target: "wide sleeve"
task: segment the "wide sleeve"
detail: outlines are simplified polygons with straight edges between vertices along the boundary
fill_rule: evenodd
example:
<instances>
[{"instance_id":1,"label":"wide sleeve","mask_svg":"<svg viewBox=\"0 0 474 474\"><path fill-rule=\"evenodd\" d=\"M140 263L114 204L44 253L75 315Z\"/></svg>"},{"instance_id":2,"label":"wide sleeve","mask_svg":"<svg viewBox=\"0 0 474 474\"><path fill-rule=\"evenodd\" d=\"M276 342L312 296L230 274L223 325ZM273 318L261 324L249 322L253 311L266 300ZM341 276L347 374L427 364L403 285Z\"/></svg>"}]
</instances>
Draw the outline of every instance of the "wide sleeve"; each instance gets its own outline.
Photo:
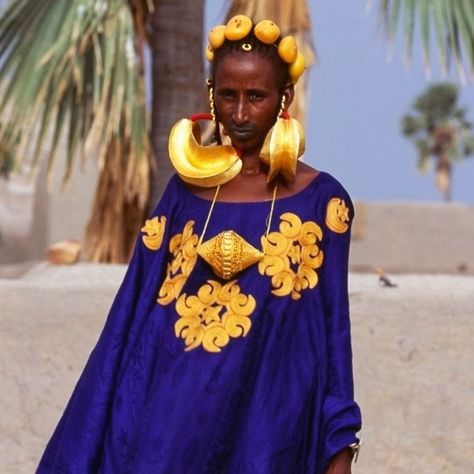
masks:
<instances>
[{"instance_id":1,"label":"wide sleeve","mask_svg":"<svg viewBox=\"0 0 474 474\"><path fill-rule=\"evenodd\" d=\"M147 220L138 235L133 255L122 283L112 305L102 332L88 360L63 414L48 444L38 467L37 473L76 472L97 472L102 452L102 445L109 415L112 406L115 387L122 367L130 356L134 341L151 308L156 304L157 288L165 273L169 238L168 224L173 214L176 203L173 178L156 209Z\"/></svg>"},{"instance_id":2,"label":"wide sleeve","mask_svg":"<svg viewBox=\"0 0 474 474\"><path fill-rule=\"evenodd\" d=\"M322 428L321 445L323 464L326 467L330 460L337 452L358 440L355 434L361 429L361 413L354 399L351 340L349 313L348 280L348 265L351 223L354 216L354 208L349 196L342 188L326 197L324 231L325 238L324 253L324 263L321 276L322 295L325 313L327 360L326 386L322 410Z\"/></svg>"}]
</instances>

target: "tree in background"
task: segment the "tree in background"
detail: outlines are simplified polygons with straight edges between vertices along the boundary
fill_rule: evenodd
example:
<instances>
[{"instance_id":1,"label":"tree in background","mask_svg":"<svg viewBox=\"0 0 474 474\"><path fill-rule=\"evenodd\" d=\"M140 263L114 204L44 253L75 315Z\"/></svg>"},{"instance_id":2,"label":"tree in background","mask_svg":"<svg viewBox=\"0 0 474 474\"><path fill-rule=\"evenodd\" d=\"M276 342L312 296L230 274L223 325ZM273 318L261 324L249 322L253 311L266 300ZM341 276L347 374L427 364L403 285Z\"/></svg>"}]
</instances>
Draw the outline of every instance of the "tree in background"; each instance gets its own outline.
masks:
<instances>
[{"instance_id":1,"label":"tree in background","mask_svg":"<svg viewBox=\"0 0 474 474\"><path fill-rule=\"evenodd\" d=\"M149 43L152 51L152 87L151 134L156 166L152 177L151 192L149 207L153 207L164 190L166 184L174 171L168 156L168 140L170 129L179 119L207 108L207 95L204 76L204 52L203 42L204 0L155 0L155 10L151 18Z\"/></svg>"},{"instance_id":2,"label":"tree in background","mask_svg":"<svg viewBox=\"0 0 474 474\"><path fill-rule=\"evenodd\" d=\"M0 101L0 169L5 169L7 156L18 170L25 161L36 172L43 144L48 143L48 167L50 174L57 159L58 143L65 137L65 183L69 179L77 159L84 161L91 155L98 157L99 179L90 220L87 229L86 242L91 259L95 261L122 262L127 260L136 233L146 209L154 205L170 174L167 150L167 139L170 126L178 118L200 108L204 97L202 62L197 60L202 55L202 30L203 0L72 0L59 2L54 0L10 0L0 19L0 89L4 95ZM462 80L463 47L474 71L474 1L466 0L380 0L380 11L391 37L395 35L399 23L403 17L407 56L411 55L416 19L420 19L425 64L429 64L430 24L434 23L442 66L447 69L450 57L454 56ZM285 34L299 34L298 41L309 63L313 57L307 0L234 0L229 3L229 17L235 13L246 13L256 21L266 17L276 19ZM153 102L150 130L145 89L144 49L147 42L152 48ZM292 114L301 117L304 113L304 97L299 91L299 102L292 107ZM297 85L301 90L305 78ZM152 147L157 165L152 158Z\"/></svg>"},{"instance_id":3,"label":"tree in background","mask_svg":"<svg viewBox=\"0 0 474 474\"><path fill-rule=\"evenodd\" d=\"M50 179L61 148L61 161L65 162L64 184L69 180L78 160L82 162L93 157L98 159L99 179L86 239L91 259L97 261L125 261L137 228L142 220L149 193L150 149L148 119L146 115L143 60L145 37L144 25L152 7L151 0L72 0L59 2L52 0L16 0L8 3L0 19L0 84L3 94L0 104L1 119L0 138L3 153L0 159L13 155L16 169L28 168L37 173L43 152L47 148L46 163Z\"/></svg>"},{"instance_id":4,"label":"tree in background","mask_svg":"<svg viewBox=\"0 0 474 474\"><path fill-rule=\"evenodd\" d=\"M65 164L64 184L69 181L77 160L98 159L99 177L85 241L89 256L93 261L112 262L127 262L136 235L151 200L156 200L157 190L169 174L163 171L156 180L156 169L166 169L168 153L158 136L167 136L172 122L198 107L203 81L201 58L203 0L193 1L193 7L185 0L73 0L65 2L50 0L16 0L8 3L0 19L0 87L4 92L0 105L1 122L0 129L0 169L6 169L13 160L16 169L30 168L35 175L45 149L50 179L60 151ZM154 111L151 130L145 90L145 72L144 55L146 43L152 46ZM158 164L153 163L150 136Z\"/></svg>"},{"instance_id":5,"label":"tree in background","mask_svg":"<svg viewBox=\"0 0 474 474\"><path fill-rule=\"evenodd\" d=\"M422 171L426 171L429 167L431 160L435 160L436 178L436 186L448 202L451 198L451 188L453 164L463 160L474 152L474 143L473 124L466 119L467 109L458 106L458 87L451 83L443 82L434 84L416 99L412 107L414 113L405 115L402 119L401 126L403 134L414 142L418 153L418 168Z\"/></svg>"},{"instance_id":6,"label":"tree in background","mask_svg":"<svg viewBox=\"0 0 474 474\"><path fill-rule=\"evenodd\" d=\"M65 2L50 0L16 0L8 3L0 19L0 88L5 91L0 102L0 141L1 145L0 168L5 170L13 161L17 170L25 164L36 174L43 148L47 149L47 165L50 178L58 157L58 145L65 140L65 184L70 178L78 158L82 163L91 156L98 158L99 177L91 215L86 231L86 248L92 261L123 262L128 259L135 235L147 209L154 206L172 171L168 158L167 143L170 127L178 118L203 108L205 98L202 37L204 0L189 1L183 0L72 0ZM261 2L259 12L271 18L276 10L282 23L286 21L287 29L294 27L292 13L296 11L307 25L309 17L305 0L293 0L285 3L287 7L282 10L277 2ZM145 90L145 70L144 53L147 42L152 51L152 95L151 130Z\"/></svg>"}]
</instances>

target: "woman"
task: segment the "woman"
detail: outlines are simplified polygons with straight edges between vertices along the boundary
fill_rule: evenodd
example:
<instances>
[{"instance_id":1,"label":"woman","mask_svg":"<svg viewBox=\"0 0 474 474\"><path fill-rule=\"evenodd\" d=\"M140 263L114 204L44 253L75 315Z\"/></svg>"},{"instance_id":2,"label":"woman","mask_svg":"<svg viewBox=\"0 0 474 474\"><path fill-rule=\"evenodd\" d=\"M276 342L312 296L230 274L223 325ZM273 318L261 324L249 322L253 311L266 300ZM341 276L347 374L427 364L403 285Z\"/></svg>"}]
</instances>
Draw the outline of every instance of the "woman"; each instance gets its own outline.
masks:
<instances>
[{"instance_id":1,"label":"woman","mask_svg":"<svg viewBox=\"0 0 474 474\"><path fill-rule=\"evenodd\" d=\"M355 434L360 428L360 413L353 396L347 286L349 235L353 209L349 196L333 177L296 161L304 148L301 128L286 112L294 97L294 84L304 69L292 38L280 38L279 28L270 20L254 26L248 17L238 16L211 31L208 57L212 62L212 77L208 84L212 111L216 116L216 145L201 146L197 137L196 119L179 121L170 134L170 156L177 170L155 212L142 229L127 275L115 300L104 329L40 463L38 473L68 472L81 473L307 473L348 474L357 440ZM229 138L232 145L221 145L221 132Z\"/></svg>"}]
</instances>

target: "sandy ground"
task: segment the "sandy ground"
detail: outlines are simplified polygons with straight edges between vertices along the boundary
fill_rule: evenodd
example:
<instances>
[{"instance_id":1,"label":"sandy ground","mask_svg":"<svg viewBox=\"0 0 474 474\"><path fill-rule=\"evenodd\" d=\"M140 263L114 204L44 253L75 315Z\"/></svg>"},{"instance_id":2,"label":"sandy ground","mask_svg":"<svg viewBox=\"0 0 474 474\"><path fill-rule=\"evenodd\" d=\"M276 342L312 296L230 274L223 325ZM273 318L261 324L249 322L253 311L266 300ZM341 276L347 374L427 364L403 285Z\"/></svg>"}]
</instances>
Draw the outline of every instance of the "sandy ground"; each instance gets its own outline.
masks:
<instances>
[{"instance_id":1,"label":"sandy ground","mask_svg":"<svg viewBox=\"0 0 474 474\"><path fill-rule=\"evenodd\" d=\"M466 474L474 472L474 343L474 276L395 275L396 288L381 288L373 274L350 274L350 284L357 397L364 414L363 447L359 460L352 471L356 474L435 474L439 473ZM40 263L20 278L0 280L0 403L2 408L0 414L0 474L32 473L102 326L113 297L124 273L124 266L102 266L82 263L71 267L53 267Z\"/></svg>"}]
</instances>

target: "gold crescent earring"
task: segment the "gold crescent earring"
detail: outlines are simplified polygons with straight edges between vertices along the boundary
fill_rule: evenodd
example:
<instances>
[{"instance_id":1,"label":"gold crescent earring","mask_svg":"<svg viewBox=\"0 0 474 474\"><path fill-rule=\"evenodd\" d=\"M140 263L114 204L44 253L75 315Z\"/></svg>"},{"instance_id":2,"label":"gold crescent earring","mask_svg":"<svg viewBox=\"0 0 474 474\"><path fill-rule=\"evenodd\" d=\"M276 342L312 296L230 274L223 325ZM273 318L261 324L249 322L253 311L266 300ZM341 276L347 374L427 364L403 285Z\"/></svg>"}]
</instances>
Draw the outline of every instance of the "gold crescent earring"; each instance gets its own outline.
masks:
<instances>
[{"instance_id":1,"label":"gold crescent earring","mask_svg":"<svg viewBox=\"0 0 474 474\"><path fill-rule=\"evenodd\" d=\"M242 162L235 148L229 145L215 145L205 146L201 145L199 120L212 120L211 114L197 114L188 118L182 119L173 126L169 138L169 153L171 161L179 176L186 182L203 187L214 187L226 183L235 177L241 170Z\"/></svg>"},{"instance_id":2,"label":"gold crescent earring","mask_svg":"<svg viewBox=\"0 0 474 474\"><path fill-rule=\"evenodd\" d=\"M286 104L286 97L283 96L278 118L275 124L269 132L266 137L260 153L260 159L269 166L269 172L267 178L267 182L271 182L279 173L283 176L285 180L291 182L295 180L298 158L305 152L305 140L303 128L297 120L292 118L284 109Z\"/></svg>"}]
</instances>

